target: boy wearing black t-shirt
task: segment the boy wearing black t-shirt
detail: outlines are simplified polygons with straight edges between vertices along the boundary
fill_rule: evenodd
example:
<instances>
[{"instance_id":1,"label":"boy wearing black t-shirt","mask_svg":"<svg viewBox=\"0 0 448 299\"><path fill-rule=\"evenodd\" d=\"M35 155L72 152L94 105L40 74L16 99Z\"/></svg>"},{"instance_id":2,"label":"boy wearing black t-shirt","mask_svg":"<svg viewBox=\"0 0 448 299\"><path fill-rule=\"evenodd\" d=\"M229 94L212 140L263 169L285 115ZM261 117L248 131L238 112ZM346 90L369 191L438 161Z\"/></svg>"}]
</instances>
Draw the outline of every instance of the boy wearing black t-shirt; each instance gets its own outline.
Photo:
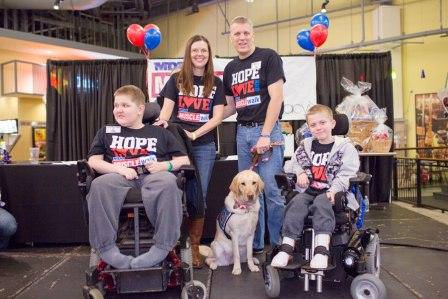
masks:
<instances>
[{"instance_id":1,"label":"boy wearing black t-shirt","mask_svg":"<svg viewBox=\"0 0 448 299\"><path fill-rule=\"evenodd\" d=\"M291 200L286 208L282 231L283 239L280 251L272 260L271 265L275 267L285 267L293 251L295 243L302 233L304 222L310 211L313 216L313 228L315 232L315 242L314 255L310 263L310 267L318 269L327 268L329 251L330 237L335 227L335 216L332 208L336 192L347 192L349 188L349 179L356 176L359 166L359 154L349 139L331 135L335 124L331 109L323 105L317 104L309 109L306 116L307 123L312 135L301 142L292 159L292 169L297 175L297 185L304 192L297 195Z\"/></svg>"},{"instance_id":2,"label":"boy wearing black t-shirt","mask_svg":"<svg viewBox=\"0 0 448 299\"><path fill-rule=\"evenodd\" d=\"M175 245L180 235L180 227L182 218L181 192L178 188L175 175L170 172L190 163L181 146L170 132L160 127L142 124L142 120L145 107L145 97L143 93L138 87L131 85L120 87L114 94L114 117L118 125L106 125L98 131L92 143L88 156L88 163L96 172L102 175L93 180L90 191L87 196L89 215L89 239L91 245L105 262L118 269L150 267L159 263L164 260L168 253ZM126 195L130 188L141 188L142 198L146 213L155 229L154 244L149 251L135 258L121 254L115 243L117 234L119 215Z\"/></svg>"}]
</instances>

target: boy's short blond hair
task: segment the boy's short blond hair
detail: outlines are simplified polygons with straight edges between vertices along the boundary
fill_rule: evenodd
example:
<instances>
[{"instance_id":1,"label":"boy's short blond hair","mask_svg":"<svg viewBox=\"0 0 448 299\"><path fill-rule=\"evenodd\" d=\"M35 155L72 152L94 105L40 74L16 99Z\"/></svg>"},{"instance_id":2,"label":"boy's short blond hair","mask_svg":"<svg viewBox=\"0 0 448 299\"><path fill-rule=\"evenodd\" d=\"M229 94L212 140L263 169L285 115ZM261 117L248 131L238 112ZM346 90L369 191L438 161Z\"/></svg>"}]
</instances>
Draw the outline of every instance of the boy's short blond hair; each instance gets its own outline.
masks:
<instances>
[{"instance_id":1,"label":"boy's short blond hair","mask_svg":"<svg viewBox=\"0 0 448 299\"><path fill-rule=\"evenodd\" d=\"M327 106L319 104L316 104L309 108L306 114L306 119L308 122L308 116L311 115L319 113L324 113L328 115L329 117L333 119L333 111Z\"/></svg>"},{"instance_id":2,"label":"boy's short blond hair","mask_svg":"<svg viewBox=\"0 0 448 299\"><path fill-rule=\"evenodd\" d=\"M234 24L249 24L253 29L253 24L251 20L248 18L244 16L238 16L231 20L231 25Z\"/></svg>"},{"instance_id":3,"label":"boy's short blond hair","mask_svg":"<svg viewBox=\"0 0 448 299\"><path fill-rule=\"evenodd\" d=\"M126 95L130 96L132 101L138 105L144 105L146 101L146 98L142 90L138 87L134 85L126 85L117 89L114 93L114 97L118 96L119 95Z\"/></svg>"}]
</instances>

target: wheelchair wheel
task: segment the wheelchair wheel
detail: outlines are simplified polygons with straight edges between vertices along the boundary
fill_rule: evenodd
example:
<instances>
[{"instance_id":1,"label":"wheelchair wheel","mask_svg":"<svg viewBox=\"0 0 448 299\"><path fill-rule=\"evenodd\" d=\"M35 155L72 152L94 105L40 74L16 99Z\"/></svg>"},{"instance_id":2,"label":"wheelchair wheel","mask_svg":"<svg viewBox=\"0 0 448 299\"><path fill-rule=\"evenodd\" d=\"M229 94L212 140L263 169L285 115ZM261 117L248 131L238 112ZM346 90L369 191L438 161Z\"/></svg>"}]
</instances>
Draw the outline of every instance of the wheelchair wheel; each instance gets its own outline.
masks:
<instances>
[{"instance_id":1,"label":"wheelchair wheel","mask_svg":"<svg viewBox=\"0 0 448 299\"><path fill-rule=\"evenodd\" d=\"M278 270L270 265L265 266L264 276L265 286L265 291L268 297L271 298L276 298L279 296L280 292L280 280Z\"/></svg>"},{"instance_id":2,"label":"wheelchair wheel","mask_svg":"<svg viewBox=\"0 0 448 299\"><path fill-rule=\"evenodd\" d=\"M197 280L192 280L194 281L187 282L183 288L182 287L181 298L184 299L206 299L206 287L202 282Z\"/></svg>"},{"instance_id":3,"label":"wheelchair wheel","mask_svg":"<svg viewBox=\"0 0 448 299\"><path fill-rule=\"evenodd\" d=\"M366 247L365 251L366 259L366 269L367 273L373 274L374 276L379 277L380 273L380 242L378 234L374 234L373 238L372 239Z\"/></svg>"},{"instance_id":4,"label":"wheelchair wheel","mask_svg":"<svg viewBox=\"0 0 448 299\"><path fill-rule=\"evenodd\" d=\"M357 299L386 299L386 289L384 283L377 277L372 274L367 273L358 276L353 279L350 289L352 298Z\"/></svg>"},{"instance_id":5,"label":"wheelchair wheel","mask_svg":"<svg viewBox=\"0 0 448 299\"><path fill-rule=\"evenodd\" d=\"M103 299L104 297L100 290L96 288L85 286L84 285L83 292L83 297L86 299Z\"/></svg>"}]
</instances>

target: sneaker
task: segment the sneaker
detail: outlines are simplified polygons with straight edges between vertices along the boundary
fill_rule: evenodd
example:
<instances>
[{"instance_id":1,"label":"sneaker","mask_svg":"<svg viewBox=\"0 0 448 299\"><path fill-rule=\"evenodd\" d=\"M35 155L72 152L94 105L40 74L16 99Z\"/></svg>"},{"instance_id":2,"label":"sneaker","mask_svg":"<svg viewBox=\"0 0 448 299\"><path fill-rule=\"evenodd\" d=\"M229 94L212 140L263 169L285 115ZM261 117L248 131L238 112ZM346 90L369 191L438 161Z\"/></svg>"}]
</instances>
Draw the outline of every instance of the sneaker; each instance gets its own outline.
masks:
<instances>
[{"instance_id":1,"label":"sneaker","mask_svg":"<svg viewBox=\"0 0 448 299\"><path fill-rule=\"evenodd\" d=\"M264 248L253 248L253 254L260 254L264 253Z\"/></svg>"}]
</instances>

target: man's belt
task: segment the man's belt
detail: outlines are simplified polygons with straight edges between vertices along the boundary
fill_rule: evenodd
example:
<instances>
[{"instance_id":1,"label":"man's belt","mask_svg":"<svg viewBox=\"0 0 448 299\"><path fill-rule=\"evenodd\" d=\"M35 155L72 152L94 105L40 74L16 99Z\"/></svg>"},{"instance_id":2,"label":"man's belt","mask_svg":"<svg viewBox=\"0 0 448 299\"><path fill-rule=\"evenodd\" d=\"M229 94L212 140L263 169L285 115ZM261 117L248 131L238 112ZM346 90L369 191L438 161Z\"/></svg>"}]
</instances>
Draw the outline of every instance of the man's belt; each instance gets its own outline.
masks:
<instances>
[{"instance_id":1,"label":"man's belt","mask_svg":"<svg viewBox=\"0 0 448 299\"><path fill-rule=\"evenodd\" d=\"M263 122L246 121L240 121L239 120L238 125L248 127L256 127L261 126L265 123Z\"/></svg>"}]
</instances>

